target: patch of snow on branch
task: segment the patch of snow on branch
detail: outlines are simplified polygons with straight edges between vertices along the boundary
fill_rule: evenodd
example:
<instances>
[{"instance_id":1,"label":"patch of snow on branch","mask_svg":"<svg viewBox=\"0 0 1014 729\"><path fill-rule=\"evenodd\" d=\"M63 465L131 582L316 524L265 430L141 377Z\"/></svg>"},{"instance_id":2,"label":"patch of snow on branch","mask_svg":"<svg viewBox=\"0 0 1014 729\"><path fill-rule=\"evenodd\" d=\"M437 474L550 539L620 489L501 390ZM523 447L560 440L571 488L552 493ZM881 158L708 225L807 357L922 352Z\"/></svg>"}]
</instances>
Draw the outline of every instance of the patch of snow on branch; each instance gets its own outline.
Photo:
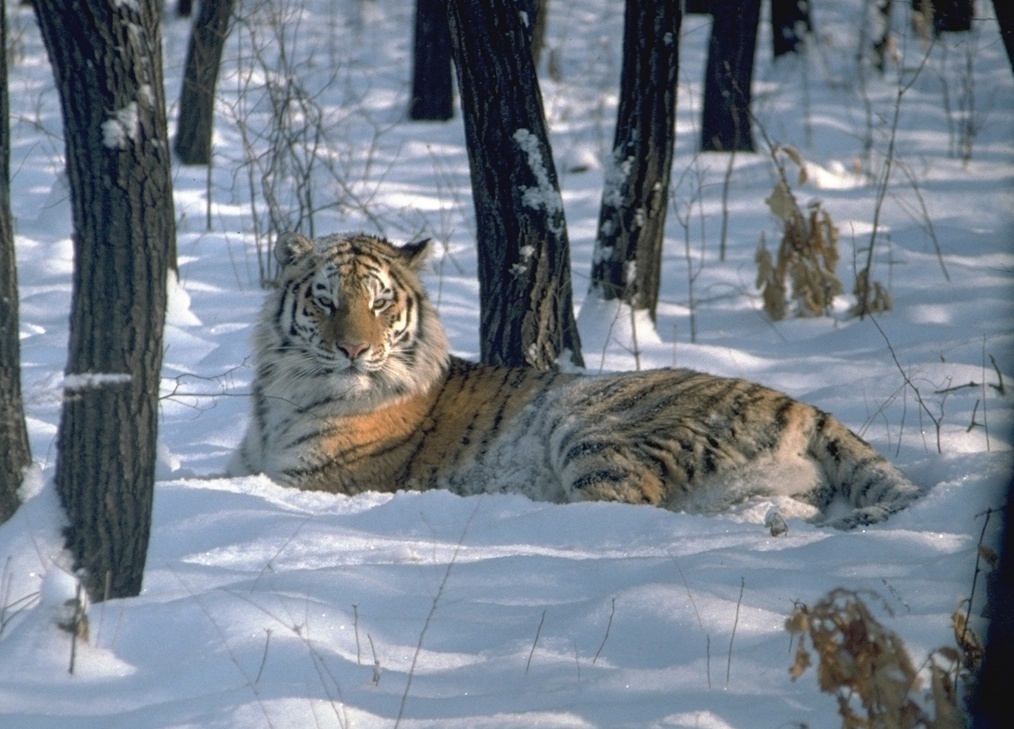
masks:
<instances>
[{"instance_id":1,"label":"patch of snow on branch","mask_svg":"<svg viewBox=\"0 0 1014 729\"><path fill-rule=\"evenodd\" d=\"M97 388L108 385L123 384L131 382L132 376L126 373L75 373L66 375L63 379L62 386L64 390L79 390Z\"/></svg>"}]
</instances>

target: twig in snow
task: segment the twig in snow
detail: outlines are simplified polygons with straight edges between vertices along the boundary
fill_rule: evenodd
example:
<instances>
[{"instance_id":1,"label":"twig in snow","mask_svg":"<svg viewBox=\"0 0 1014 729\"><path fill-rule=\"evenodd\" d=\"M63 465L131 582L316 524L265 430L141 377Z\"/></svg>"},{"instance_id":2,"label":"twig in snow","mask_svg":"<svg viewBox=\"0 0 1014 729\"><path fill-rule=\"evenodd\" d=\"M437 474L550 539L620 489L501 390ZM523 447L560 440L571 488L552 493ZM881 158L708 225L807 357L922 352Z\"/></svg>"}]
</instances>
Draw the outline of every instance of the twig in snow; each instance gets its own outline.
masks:
<instances>
[{"instance_id":1,"label":"twig in snow","mask_svg":"<svg viewBox=\"0 0 1014 729\"><path fill-rule=\"evenodd\" d=\"M670 558L672 559L680 575L686 589L688 597L695 614L699 626L706 636L706 669L707 681L709 690L712 688L710 670L710 634L705 630L701 616L695 602L686 577L675 555L669 553Z\"/></svg>"},{"instance_id":2,"label":"twig in snow","mask_svg":"<svg viewBox=\"0 0 1014 729\"><path fill-rule=\"evenodd\" d=\"M230 660L244 680L246 685L251 691L257 704L263 715L268 729L274 729L274 724L265 702L256 683L250 678L232 648L221 626L211 611L203 602L200 595L194 592L181 576L174 571L173 575L188 593L194 602L215 630Z\"/></svg>"},{"instance_id":3,"label":"twig in snow","mask_svg":"<svg viewBox=\"0 0 1014 729\"><path fill-rule=\"evenodd\" d=\"M526 664L525 674L528 673L532 659L545 619L547 610L543 609L541 617Z\"/></svg>"},{"instance_id":4,"label":"twig in snow","mask_svg":"<svg viewBox=\"0 0 1014 729\"><path fill-rule=\"evenodd\" d=\"M978 577L982 570L981 563L986 548L983 543L987 527L993 512L993 508L988 508L985 513L985 518L976 549L976 559L971 588L967 603L967 607L964 619L960 621L961 633L956 632L957 643L962 650L966 651L978 642L973 635L969 635L969 625ZM955 666L954 682L956 687L961 674L962 662L958 661ZM959 614L960 606L954 613Z\"/></svg>"},{"instance_id":5,"label":"twig in snow","mask_svg":"<svg viewBox=\"0 0 1014 729\"><path fill-rule=\"evenodd\" d=\"M61 624L60 626L71 633L71 649L68 671L72 676L75 671L77 644L79 638L84 639L87 643L88 637L87 597L83 592L81 580L77 579L75 589L75 597L68 603L71 608L72 613L68 623Z\"/></svg>"},{"instance_id":6,"label":"twig in snow","mask_svg":"<svg viewBox=\"0 0 1014 729\"><path fill-rule=\"evenodd\" d=\"M930 56L932 45L927 50L906 84L900 75L894 105L884 169L879 184L873 211L872 227L865 265L862 271L857 274L857 284L855 292L859 299L855 306L855 312L861 319L874 313L879 313L875 298L870 301L870 293L876 290L871 278L874 253L880 227L880 217L889 186L893 166L895 162L895 152L902 100L906 92L914 85Z\"/></svg>"},{"instance_id":7,"label":"twig in snow","mask_svg":"<svg viewBox=\"0 0 1014 729\"><path fill-rule=\"evenodd\" d=\"M996 372L998 379L998 385L991 385L1002 396L1006 395L1002 373L994 356L990 353L989 358Z\"/></svg>"},{"instance_id":8,"label":"twig in snow","mask_svg":"<svg viewBox=\"0 0 1014 729\"><path fill-rule=\"evenodd\" d=\"M353 603L352 605L354 613L354 631L356 646L356 651L357 665L361 665L361 652L358 628L358 615L357 604Z\"/></svg>"},{"instance_id":9,"label":"twig in snow","mask_svg":"<svg viewBox=\"0 0 1014 729\"><path fill-rule=\"evenodd\" d=\"M984 536L994 509L988 508L985 513L985 517L983 525L977 545L975 565L970 593L968 600L968 610L965 623L966 627L963 631L961 637L963 643L965 636L965 631L967 631L967 624L970 617L979 574L981 573L981 562Z\"/></svg>"},{"instance_id":10,"label":"twig in snow","mask_svg":"<svg viewBox=\"0 0 1014 729\"><path fill-rule=\"evenodd\" d=\"M938 453L942 453L941 436L941 418L935 417L923 400L918 388L914 384L905 372L898 359L891 343L886 334L875 317L871 314L869 318L885 341L889 352L894 362L906 385L911 388L921 409L931 420L934 424L936 433L936 444Z\"/></svg>"},{"instance_id":11,"label":"twig in snow","mask_svg":"<svg viewBox=\"0 0 1014 729\"><path fill-rule=\"evenodd\" d=\"M458 556L463 546L464 539L472 522L476 515L481 501L476 499L476 505L465 524L457 544L438 587L420 633L416 648L413 655L399 709L394 725L394 729L398 728L403 717L418 660L422 650L423 642Z\"/></svg>"},{"instance_id":12,"label":"twig in snow","mask_svg":"<svg viewBox=\"0 0 1014 729\"><path fill-rule=\"evenodd\" d=\"M731 667L733 643L737 629L739 616L745 585L745 578L741 577L741 586L737 603L733 627L730 639L727 661L726 686L728 688L731 672Z\"/></svg>"},{"instance_id":13,"label":"twig in snow","mask_svg":"<svg viewBox=\"0 0 1014 729\"><path fill-rule=\"evenodd\" d=\"M934 390L934 394L946 394L967 388L979 388L980 384L970 380L968 383L954 386L950 386L945 388Z\"/></svg>"},{"instance_id":14,"label":"twig in snow","mask_svg":"<svg viewBox=\"0 0 1014 729\"><path fill-rule=\"evenodd\" d=\"M3 573L0 579L0 635L2 635L7 623L22 611L31 608L41 595L38 591L29 593L17 599L10 599L10 593L13 576L10 569L12 557L8 556L5 562Z\"/></svg>"},{"instance_id":15,"label":"twig in snow","mask_svg":"<svg viewBox=\"0 0 1014 729\"><path fill-rule=\"evenodd\" d=\"M611 612L607 624L605 634L601 643L592 660L592 664L595 664L608 639L615 612L615 606L616 598L612 597Z\"/></svg>"},{"instance_id":16,"label":"twig in snow","mask_svg":"<svg viewBox=\"0 0 1014 729\"><path fill-rule=\"evenodd\" d=\"M376 653L374 644L371 636L368 632L367 637L370 645L374 663L373 669L372 682L374 686L378 686L381 675L381 665Z\"/></svg>"},{"instance_id":17,"label":"twig in snow","mask_svg":"<svg viewBox=\"0 0 1014 729\"><path fill-rule=\"evenodd\" d=\"M266 663L272 631L270 628L264 628L266 636L262 657L256 677L254 679L254 684L258 683L262 675Z\"/></svg>"},{"instance_id":18,"label":"twig in snow","mask_svg":"<svg viewBox=\"0 0 1014 729\"><path fill-rule=\"evenodd\" d=\"M976 426L983 425L976 421L976 416L977 412L981 399L977 399L974 405L969 426L966 429L966 433L971 432ZM988 435L987 438L988 441Z\"/></svg>"}]
</instances>

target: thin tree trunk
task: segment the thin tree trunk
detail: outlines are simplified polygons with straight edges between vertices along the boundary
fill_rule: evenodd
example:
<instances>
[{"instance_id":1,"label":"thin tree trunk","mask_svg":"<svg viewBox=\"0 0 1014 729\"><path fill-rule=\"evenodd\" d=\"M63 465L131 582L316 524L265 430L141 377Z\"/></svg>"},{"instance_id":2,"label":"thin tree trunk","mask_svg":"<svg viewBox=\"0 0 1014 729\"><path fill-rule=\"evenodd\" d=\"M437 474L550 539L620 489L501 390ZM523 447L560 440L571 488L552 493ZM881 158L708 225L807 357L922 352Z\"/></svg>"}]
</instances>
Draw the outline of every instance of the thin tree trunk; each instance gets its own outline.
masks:
<instances>
[{"instance_id":1,"label":"thin tree trunk","mask_svg":"<svg viewBox=\"0 0 1014 729\"><path fill-rule=\"evenodd\" d=\"M999 25L1001 35L1012 70L1014 73L1014 3L1009 0L993 0L994 11Z\"/></svg>"},{"instance_id":2,"label":"thin tree trunk","mask_svg":"<svg viewBox=\"0 0 1014 729\"><path fill-rule=\"evenodd\" d=\"M591 290L606 300L620 298L633 308L647 310L654 320L661 274L661 260L675 132L679 38L682 16L678 3L657 3L650 0L626 0L623 59L618 117L612 154L603 192L592 272Z\"/></svg>"},{"instance_id":3,"label":"thin tree trunk","mask_svg":"<svg viewBox=\"0 0 1014 729\"><path fill-rule=\"evenodd\" d=\"M512 0L450 0L450 27L461 96L475 207L479 261L481 352L483 362L511 366L529 365L541 369L553 368L567 349L580 365L580 343L573 311L568 242L564 212L543 113L542 100L531 55L530 32Z\"/></svg>"},{"instance_id":4,"label":"thin tree trunk","mask_svg":"<svg viewBox=\"0 0 1014 729\"><path fill-rule=\"evenodd\" d=\"M161 41L155 0L114 3L98 0L35 0L36 14L52 65L63 112L67 170L71 194L75 262L63 410L57 436L56 484L68 517L67 544L85 575L85 585L93 599L136 595L140 591L149 536L154 480L158 395L167 276L175 258L175 232L162 75Z\"/></svg>"},{"instance_id":5,"label":"thin tree trunk","mask_svg":"<svg viewBox=\"0 0 1014 729\"><path fill-rule=\"evenodd\" d=\"M705 94L702 119L702 150L707 151L754 151L750 115L752 78L761 0L722 0L713 4L711 11L713 19L705 81Z\"/></svg>"},{"instance_id":6,"label":"thin tree trunk","mask_svg":"<svg viewBox=\"0 0 1014 729\"><path fill-rule=\"evenodd\" d=\"M1014 661L1014 612L1011 608L1014 603L1014 479L1008 483L1007 498L1001 516L1003 520L1002 534L999 549L999 563L991 574L988 604L990 609L988 630L984 655L973 685L971 705L972 729L1007 729L1010 725L1011 715L1011 697L1010 668Z\"/></svg>"},{"instance_id":7,"label":"thin tree trunk","mask_svg":"<svg viewBox=\"0 0 1014 729\"><path fill-rule=\"evenodd\" d=\"M416 0L413 61L413 81L409 115L412 120L443 121L453 117L453 74L450 36L449 32L446 0Z\"/></svg>"},{"instance_id":8,"label":"thin tree trunk","mask_svg":"<svg viewBox=\"0 0 1014 729\"><path fill-rule=\"evenodd\" d=\"M23 479L23 471L31 461L20 383L19 306L10 194L10 151L9 98L6 53L0 52L0 524L10 518L19 506L17 490ZM6 49L7 31L5 0L0 0L0 50Z\"/></svg>"},{"instance_id":9,"label":"thin tree trunk","mask_svg":"<svg viewBox=\"0 0 1014 729\"><path fill-rule=\"evenodd\" d=\"M971 28L971 22L974 15L974 0L912 0L913 11L921 13L928 19L932 19L932 25L935 37L944 32L968 32Z\"/></svg>"},{"instance_id":10,"label":"thin tree trunk","mask_svg":"<svg viewBox=\"0 0 1014 729\"><path fill-rule=\"evenodd\" d=\"M773 54L775 58L791 53L797 53L805 35L812 32L812 26L809 0L771 0L770 8L772 35Z\"/></svg>"},{"instance_id":11,"label":"thin tree trunk","mask_svg":"<svg viewBox=\"0 0 1014 729\"><path fill-rule=\"evenodd\" d=\"M210 164L214 112L215 92L223 50L236 0L202 0L197 18L193 26L189 44L180 99L180 107L174 148L182 164L205 165Z\"/></svg>"}]
</instances>

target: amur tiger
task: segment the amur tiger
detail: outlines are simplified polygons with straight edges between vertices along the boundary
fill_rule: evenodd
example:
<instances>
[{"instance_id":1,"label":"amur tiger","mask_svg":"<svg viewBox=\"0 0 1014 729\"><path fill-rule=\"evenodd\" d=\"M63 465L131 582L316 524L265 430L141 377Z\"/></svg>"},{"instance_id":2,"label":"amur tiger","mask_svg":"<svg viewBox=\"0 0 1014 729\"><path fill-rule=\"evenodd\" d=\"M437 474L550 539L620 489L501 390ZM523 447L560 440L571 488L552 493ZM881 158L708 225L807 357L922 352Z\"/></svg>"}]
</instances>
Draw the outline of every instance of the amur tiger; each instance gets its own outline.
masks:
<instances>
[{"instance_id":1,"label":"amur tiger","mask_svg":"<svg viewBox=\"0 0 1014 729\"><path fill-rule=\"evenodd\" d=\"M314 240L289 232L280 236L274 250L281 267L280 283L268 296L254 334L255 375L252 390L252 414L246 435L229 468L232 475L263 473L282 485L343 494L445 488L462 495L510 491L553 502L601 500L658 505L676 511L713 512L754 494L787 495L807 501L822 511L819 520L844 528L880 521L914 501L921 492L874 449L830 415L759 384L679 368L593 376L557 371L499 368L452 357L442 325L417 275L426 257L426 242L400 246L366 234L335 235ZM847 515L831 517L834 502L847 503Z\"/></svg>"}]
</instances>

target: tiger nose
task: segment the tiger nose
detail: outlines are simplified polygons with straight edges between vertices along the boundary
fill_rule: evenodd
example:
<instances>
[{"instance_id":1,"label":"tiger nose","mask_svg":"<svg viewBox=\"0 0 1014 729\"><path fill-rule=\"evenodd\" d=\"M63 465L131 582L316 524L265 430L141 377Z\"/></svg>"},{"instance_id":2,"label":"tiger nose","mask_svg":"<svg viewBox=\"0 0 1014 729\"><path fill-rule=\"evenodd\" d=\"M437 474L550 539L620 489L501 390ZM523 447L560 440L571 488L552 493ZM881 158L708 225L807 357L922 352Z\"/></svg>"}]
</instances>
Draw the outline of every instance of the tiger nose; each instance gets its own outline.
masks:
<instances>
[{"instance_id":1,"label":"tiger nose","mask_svg":"<svg viewBox=\"0 0 1014 729\"><path fill-rule=\"evenodd\" d=\"M335 345L343 351L350 360L354 360L356 359L369 349L369 342L340 342Z\"/></svg>"}]
</instances>

